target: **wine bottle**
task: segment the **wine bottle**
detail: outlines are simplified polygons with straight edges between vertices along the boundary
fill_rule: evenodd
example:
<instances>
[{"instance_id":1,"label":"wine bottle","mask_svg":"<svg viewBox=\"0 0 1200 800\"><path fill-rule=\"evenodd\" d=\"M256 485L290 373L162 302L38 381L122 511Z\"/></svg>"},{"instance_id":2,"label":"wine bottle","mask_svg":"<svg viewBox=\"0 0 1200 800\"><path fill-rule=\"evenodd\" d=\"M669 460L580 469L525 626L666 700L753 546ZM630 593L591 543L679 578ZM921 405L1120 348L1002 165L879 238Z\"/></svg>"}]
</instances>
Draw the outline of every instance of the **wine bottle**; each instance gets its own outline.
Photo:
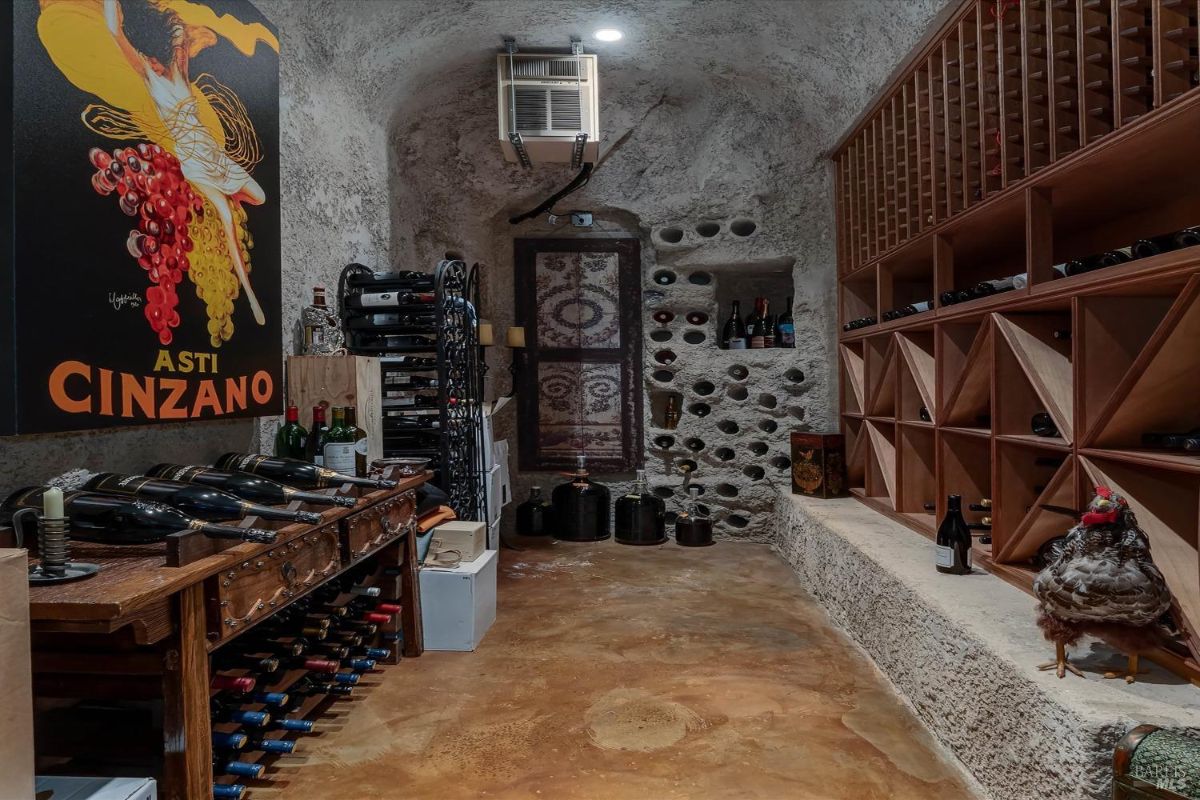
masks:
<instances>
[{"instance_id":1,"label":"wine bottle","mask_svg":"<svg viewBox=\"0 0 1200 800\"><path fill-rule=\"evenodd\" d=\"M237 651L225 652L225 647L214 656L214 661L221 669L236 668L243 668L255 673L264 674L276 673L280 668L281 662L277 655L267 652L263 652L253 647L248 651Z\"/></svg>"},{"instance_id":2,"label":"wine bottle","mask_svg":"<svg viewBox=\"0 0 1200 800\"><path fill-rule=\"evenodd\" d=\"M243 709L239 706L223 703L214 699L211 704L211 717L214 721L235 723L247 727L265 727L270 721L271 715L266 712Z\"/></svg>"},{"instance_id":3,"label":"wine bottle","mask_svg":"<svg viewBox=\"0 0 1200 800\"><path fill-rule=\"evenodd\" d=\"M255 678L250 676L238 676L221 673L215 673L210 678L210 688L217 691L231 691L241 693L247 693L253 690L256 682Z\"/></svg>"},{"instance_id":4,"label":"wine bottle","mask_svg":"<svg viewBox=\"0 0 1200 800\"><path fill-rule=\"evenodd\" d=\"M927 406L921 405L918 411L918 415L920 420L926 422L932 422L932 418Z\"/></svg>"},{"instance_id":5,"label":"wine bottle","mask_svg":"<svg viewBox=\"0 0 1200 800\"><path fill-rule=\"evenodd\" d=\"M300 719L286 718L274 718L268 726L268 729L279 730L302 733L312 733L315 726L313 721Z\"/></svg>"},{"instance_id":6,"label":"wine bottle","mask_svg":"<svg viewBox=\"0 0 1200 800\"><path fill-rule=\"evenodd\" d=\"M631 492L617 499L615 507L615 540L622 544L645 545L661 544L666 541L665 528L665 505L663 500L648 492L645 470L639 469Z\"/></svg>"},{"instance_id":7,"label":"wine bottle","mask_svg":"<svg viewBox=\"0 0 1200 800\"><path fill-rule=\"evenodd\" d=\"M290 754L294 753L296 745L295 741L287 739L273 739L260 736L250 736L245 746L245 749L277 754Z\"/></svg>"},{"instance_id":8,"label":"wine bottle","mask_svg":"<svg viewBox=\"0 0 1200 800\"><path fill-rule=\"evenodd\" d=\"M749 316L746 326L748 342L749 349L763 349L765 346L765 321L763 315L762 302L762 298L756 298L753 314Z\"/></svg>"},{"instance_id":9,"label":"wine bottle","mask_svg":"<svg viewBox=\"0 0 1200 800\"><path fill-rule=\"evenodd\" d=\"M163 503L199 519L211 521L241 519L253 515L266 519L295 521L316 524L321 521L321 516L312 512L296 511L253 503L234 495L209 486L159 478L123 475L114 473L101 473L91 478L84 486L88 489L104 493L127 495Z\"/></svg>"},{"instance_id":10,"label":"wine bottle","mask_svg":"<svg viewBox=\"0 0 1200 800\"><path fill-rule=\"evenodd\" d=\"M1059 329L1052 332L1052 337L1057 340L1066 341L1071 340L1071 331L1068 329Z\"/></svg>"},{"instance_id":11,"label":"wine bottle","mask_svg":"<svg viewBox=\"0 0 1200 800\"><path fill-rule=\"evenodd\" d=\"M680 420L681 412L679 405L679 399L673 394L668 397L666 408L664 414L664 423L663 427L668 430L674 430L677 426Z\"/></svg>"},{"instance_id":12,"label":"wine bottle","mask_svg":"<svg viewBox=\"0 0 1200 800\"><path fill-rule=\"evenodd\" d=\"M428 304L435 302L435 292L372 292L352 294L347 298L347 307L357 309L365 310L385 308L396 308L407 305Z\"/></svg>"},{"instance_id":13,"label":"wine bottle","mask_svg":"<svg viewBox=\"0 0 1200 800\"><path fill-rule=\"evenodd\" d=\"M304 458L307 439L307 431L300 425L298 408L294 404L288 406L286 410L286 423L277 430L275 441L275 455L280 457L299 458Z\"/></svg>"},{"instance_id":14,"label":"wine bottle","mask_svg":"<svg viewBox=\"0 0 1200 800\"><path fill-rule=\"evenodd\" d=\"M775 348L775 317L769 313L769 302L767 298L761 298L761 306L760 315L763 343L763 348Z\"/></svg>"},{"instance_id":15,"label":"wine bottle","mask_svg":"<svg viewBox=\"0 0 1200 800\"><path fill-rule=\"evenodd\" d=\"M932 308L932 301L921 301L904 306L900 310L902 316L909 316L931 310Z\"/></svg>"},{"instance_id":16,"label":"wine bottle","mask_svg":"<svg viewBox=\"0 0 1200 800\"><path fill-rule=\"evenodd\" d=\"M312 429L306 441L306 454L304 460L311 462L319 466L323 465L325 441L329 430L326 420L325 405L315 405L312 411Z\"/></svg>"},{"instance_id":17,"label":"wine bottle","mask_svg":"<svg viewBox=\"0 0 1200 800\"><path fill-rule=\"evenodd\" d=\"M947 512L937 532L935 550L935 564L938 571L947 574L969 574L971 570L971 536L961 512L961 495L949 495L948 500Z\"/></svg>"},{"instance_id":18,"label":"wine bottle","mask_svg":"<svg viewBox=\"0 0 1200 800\"><path fill-rule=\"evenodd\" d=\"M323 464L325 468L335 472L347 475L353 475L355 470L353 443L350 439L351 433L345 429L345 408L335 406L332 410L332 420L325 441Z\"/></svg>"},{"instance_id":19,"label":"wine bottle","mask_svg":"<svg viewBox=\"0 0 1200 800\"><path fill-rule=\"evenodd\" d=\"M531 487L529 498L516 509L516 533L521 536L546 536L552 534L553 522L553 506L543 498L541 486Z\"/></svg>"},{"instance_id":20,"label":"wine bottle","mask_svg":"<svg viewBox=\"0 0 1200 800\"><path fill-rule=\"evenodd\" d=\"M1179 450L1193 452L1200 451L1200 429L1196 429L1188 433L1153 432L1143 433L1142 438L1142 445L1148 449Z\"/></svg>"},{"instance_id":21,"label":"wine bottle","mask_svg":"<svg viewBox=\"0 0 1200 800\"><path fill-rule=\"evenodd\" d=\"M1015 288L1012 276L1006 278L982 281L974 286L972 292L975 297L983 297L1012 290Z\"/></svg>"},{"instance_id":22,"label":"wine bottle","mask_svg":"<svg viewBox=\"0 0 1200 800\"><path fill-rule=\"evenodd\" d=\"M1052 418L1047 412L1038 412L1033 415L1031 419L1031 430L1035 435L1043 437L1055 437L1059 436L1059 431Z\"/></svg>"},{"instance_id":23,"label":"wine bottle","mask_svg":"<svg viewBox=\"0 0 1200 800\"><path fill-rule=\"evenodd\" d=\"M366 477L368 470L367 464L369 443L366 431L359 427L357 423L355 406L347 406L345 410L345 429L348 433L354 448L354 474L358 477Z\"/></svg>"},{"instance_id":24,"label":"wine bottle","mask_svg":"<svg viewBox=\"0 0 1200 800\"><path fill-rule=\"evenodd\" d=\"M214 774L221 775L232 775L256 779L260 778L265 770L265 765L258 763L229 760L216 755L213 760L213 766ZM221 797L216 792L217 783L214 787L214 797ZM241 794L228 796L241 797Z\"/></svg>"},{"instance_id":25,"label":"wine bottle","mask_svg":"<svg viewBox=\"0 0 1200 800\"><path fill-rule=\"evenodd\" d=\"M1130 261L1134 258L1131 247L1125 247L1105 252L1093 257L1094 264L1092 268L1095 269L1113 266Z\"/></svg>"},{"instance_id":26,"label":"wine bottle","mask_svg":"<svg viewBox=\"0 0 1200 800\"><path fill-rule=\"evenodd\" d=\"M279 481L300 489L325 488L345 483L379 489L392 489L397 485L395 481L372 478L361 478L338 473L332 470L298 460L277 458L260 454L228 453L219 458L215 466L219 469L237 470Z\"/></svg>"},{"instance_id":27,"label":"wine bottle","mask_svg":"<svg viewBox=\"0 0 1200 800\"><path fill-rule=\"evenodd\" d=\"M426 357L407 355L388 357L384 365L389 368L403 368L417 370L432 370L437 368L437 359Z\"/></svg>"},{"instance_id":28,"label":"wine bottle","mask_svg":"<svg viewBox=\"0 0 1200 800\"><path fill-rule=\"evenodd\" d=\"M207 522L188 515L172 507L151 501L89 491L65 491L63 498L65 511L71 522L71 538L113 544L141 544L160 541L170 534L191 529L215 539L225 539L259 543L274 543L276 536L275 532L251 528L240 528ZM49 486L24 488L11 495L0 506L0 518L9 521L13 513L23 508L43 509L43 494Z\"/></svg>"},{"instance_id":29,"label":"wine bottle","mask_svg":"<svg viewBox=\"0 0 1200 800\"><path fill-rule=\"evenodd\" d=\"M247 789L245 785L235 783L227 784L216 784L214 783L212 787L212 797L216 800L242 800L245 796Z\"/></svg>"},{"instance_id":30,"label":"wine bottle","mask_svg":"<svg viewBox=\"0 0 1200 800\"><path fill-rule=\"evenodd\" d=\"M734 300L731 304L731 312L722 329L721 345L723 349L732 349L737 350L746 349L747 345L746 334L746 329L740 314L740 301Z\"/></svg>"},{"instance_id":31,"label":"wine bottle","mask_svg":"<svg viewBox=\"0 0 1200 800\"><path fill-rule=\"evenodd\" d=\"M248 735L239 732L227 733L214 731L211 733L213 750L240 750L244 748L248 741Z\"/></svg>"},{"instance_id":32,"label":"wine bottle","mask_svg":"<svg viewBox=\"0 0 1200 800\"><path fill-rule=\"evenodd\" d=\"M664 325L669 324L674 318L674 313L668 310L660 309L654 312L652 316L653 320L658 323Z\"/></svg>"},{"instance_id":33,"label":"wine bottle","mask_svg":"<svg viewBox=\"0 0 1200 800\"><path fill-rule=\"evenodd\" d=\"M334 505L352 508L357 503L353 498L302 491L269 479L242 472L219 470L210 467L186 465L159 464L146 471L148 475L181 482L211 486L246 500L267 504L283 504L293 501L299 501L314 505Z\"/></svg>"},{"instance_id":34,"label":"wine bottle","mask_svg":"<svg viewBox=\"0 0 1200 800\"><path fill-rule=\"evenodd\" d=\"M777 347L786 348L795 348L795 327L792 312L793 296L788 296L784 309L777 319L775 325L775 339Z\"/></svg>"}]
</instances>

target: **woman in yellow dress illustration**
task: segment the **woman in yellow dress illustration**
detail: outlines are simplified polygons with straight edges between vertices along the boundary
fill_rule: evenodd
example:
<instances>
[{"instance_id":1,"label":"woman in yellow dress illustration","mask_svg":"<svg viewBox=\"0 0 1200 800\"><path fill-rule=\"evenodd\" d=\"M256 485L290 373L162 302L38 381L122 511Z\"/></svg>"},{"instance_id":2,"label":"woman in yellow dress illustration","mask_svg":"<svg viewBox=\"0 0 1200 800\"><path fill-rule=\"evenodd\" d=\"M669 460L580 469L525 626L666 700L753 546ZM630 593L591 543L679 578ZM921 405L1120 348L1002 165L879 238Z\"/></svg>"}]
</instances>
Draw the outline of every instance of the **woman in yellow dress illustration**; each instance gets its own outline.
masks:
<instances>
[{"instance_id":1,"label":"woman in yellow dress illustration","mask_svg":"<svg viewBox=\"0 0 1200 800\"><path fill-rule=\"evenodd\" d=\"M111 158L101 149L92 150L93 185L100 194L117 193L123 212L141 219L129 239L129 250L154 283L147 291L146 317L164 345L171 341L170 329L179 323L174 287L186 272L207 307L210 342L216 347L233 335L232 304L243 291L256 323L266 322L250 281L252 241L243 204L260 205L268 198L250 173L261 157L259 142L242 103L234 93L210 75L190 76L189 65L195 55L224 37L244 55L251 57L260 41L278 52L278 41L265 26L214 13L209 6L188 0L39 0L38 36L56 66L73 85L103 101L81 109L82 124L106 138L139 142L136 146L113 149Z\"/></svg>"}]
</instances>

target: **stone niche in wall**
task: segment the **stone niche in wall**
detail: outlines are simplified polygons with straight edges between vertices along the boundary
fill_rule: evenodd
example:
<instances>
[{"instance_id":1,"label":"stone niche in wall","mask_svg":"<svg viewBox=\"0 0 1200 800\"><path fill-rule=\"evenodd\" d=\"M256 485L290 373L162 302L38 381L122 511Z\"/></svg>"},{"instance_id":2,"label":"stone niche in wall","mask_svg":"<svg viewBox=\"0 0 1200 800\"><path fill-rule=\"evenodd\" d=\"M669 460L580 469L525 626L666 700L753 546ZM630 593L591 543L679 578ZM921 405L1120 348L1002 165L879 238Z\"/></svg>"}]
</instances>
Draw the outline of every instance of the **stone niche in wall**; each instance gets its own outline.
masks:
<instances>
[{"instance_id":1,"label":"stone niche in wall","mask_svg":"<svg viewBox=\"0 0 1200 800\"><path fill-rule=\"evenodd\" d=\"M703 487L702 501L713 517L717 534L751 540L770 537L776 496L790 490L790 431L808 429L802 396L807 390L805 372L814 372L795 349L723 350L719 347L720 332L733 299L741 300L743 317L753 308L754 297L767 296L775 314L793 293L793 258L715 259L683 257L645 265L643 279L644 380L647 394L646 467L650 488L676 511L687 498L681 465L695 466L689 482ZM739 236L728 222L683 231L682 226L654 231L655 248L670 249L677 235L684 244L702 245L706 234L735 242ZM663 410L670 395L677 396L681 413L676 429L664 429ZM739 229L746 237L753 233L753 223L747 220ZM737 250L722 246L722 257Z\"/></svg>"}]
</instances>

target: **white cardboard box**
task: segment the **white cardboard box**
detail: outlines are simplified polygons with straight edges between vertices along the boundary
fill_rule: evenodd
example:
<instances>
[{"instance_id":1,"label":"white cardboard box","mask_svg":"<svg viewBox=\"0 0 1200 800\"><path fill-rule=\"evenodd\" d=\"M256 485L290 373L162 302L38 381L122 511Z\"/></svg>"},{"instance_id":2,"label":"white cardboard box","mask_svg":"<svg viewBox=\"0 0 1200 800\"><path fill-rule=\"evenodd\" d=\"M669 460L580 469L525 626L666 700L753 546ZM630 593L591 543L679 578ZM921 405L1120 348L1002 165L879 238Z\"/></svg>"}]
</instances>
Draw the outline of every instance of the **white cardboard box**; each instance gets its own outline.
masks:
<instances>
[{"instance_id":1,"label":"white cardboard box","mask_svg":"<svg viewBox=\"0 0 1200 800\"><path fill-rule=\"evenodd\" d=\"M458 651L474 651L496 618L496 588L498 551L488 549L480 558L453 568L444 568L423 566L420 571L420 583L424 645L427 650Z\"/></svg>"},{"instance_id":2,"label":"white cardboard box","mask_svg":"<svg viewBox=\"0 0 1200 800\"><path fill-rule=\"evenodd\" d=\"M480 557L487 547L486 537L487 525L481 522L458 520L440 524L434 528L430 553L434 554L445 551L456 551L461 557L461 562L471 562Z\"/></svg>"},{"instance_id":3,"label":"white cardboard box","mask_svg":"<svg viewBox=\"0 0 1200 800\"><path fill-rule=\"evenodd\" d=\"M501 522L498 520L490 525L487 534L487 546L489 550L498 550L500 545L500 528Z\"/></svg>"},{"instance_id":4,"label":"white cardboard box","mask_svg":"<svg viewBox=\"0 0 1200 800\"><path fill-rule=\"evenodd\" d=\"M37 796L41 797L43 792L52 792L49 796L54 800L157 800L156 781L148 778L101 778L48 776L38 776L36 786Z\"/></svg>"},{"instance_id":5,"label":"white cardboard box","mask_svg":"<svg viewBox=\"0 0 1200 800\"><path fill-rule=\"evenodd\" d=\"M506 503L505 492L501 467L497 465L489 469L487 487L487 507L488 517L487 521L489 525L499 520L503 508Z\"/></svg>"}]
</instances>

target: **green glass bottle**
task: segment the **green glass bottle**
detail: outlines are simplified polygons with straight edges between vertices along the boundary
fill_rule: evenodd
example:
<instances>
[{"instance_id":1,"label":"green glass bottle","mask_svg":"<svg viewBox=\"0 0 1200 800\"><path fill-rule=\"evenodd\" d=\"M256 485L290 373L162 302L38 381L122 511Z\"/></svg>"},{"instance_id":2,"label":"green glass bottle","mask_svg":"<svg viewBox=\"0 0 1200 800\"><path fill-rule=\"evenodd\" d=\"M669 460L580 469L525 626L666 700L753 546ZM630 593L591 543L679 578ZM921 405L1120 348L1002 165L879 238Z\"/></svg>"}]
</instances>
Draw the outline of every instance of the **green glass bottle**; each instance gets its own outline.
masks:
<instances>
[{"instance_id":1,"label":"green glass bottle","mask_svg":"<svg viewBox=\"0 0 1200 800\"><path fill-rule=\"evenodd\" d=\"M332 414L332 423L326 435L324 450L324 467L340 474L354 476L356 472L353 430L347 428L345 420L345 409L341 407L334 407Z\"/></svg>"},{"instance_id":2,"label":"green glass bottle","mask_svg":"<svg viewBox=\"0 0 1200 800\"><path fill-rule=\"evenodd\" d=\"M366 477L367 473L368 449L367 433L357 425L356 410L355 406L346 406L344 427L354 445L355 453L355 470L353 474L359 477Z\"/></svg>"},{"instance_id":3,"label":"green glass bottle","mask_svg":"<svg viewBox=\"0 0 1200 800\"><path fill-rule=\"evenodd\" d=\"M326 413L324 405L315 405L312 414L313 421L311 431L307 442L306 455L302 458L319 466L323 466L326 438L329 428L326 422Z\"/></svg>"},{"instance_id":4,"label":"green glass bottle","mask_svg":"<svg viewBox=\"0 0 1200 800\"><path fill-rule=\"evenodd\" d=\"M277 432L275 443L275 456L282 457L304 459L308 434L299 422L298 406L288 405L286 412L286 422Z\"/></svg>"}]
</instances>

